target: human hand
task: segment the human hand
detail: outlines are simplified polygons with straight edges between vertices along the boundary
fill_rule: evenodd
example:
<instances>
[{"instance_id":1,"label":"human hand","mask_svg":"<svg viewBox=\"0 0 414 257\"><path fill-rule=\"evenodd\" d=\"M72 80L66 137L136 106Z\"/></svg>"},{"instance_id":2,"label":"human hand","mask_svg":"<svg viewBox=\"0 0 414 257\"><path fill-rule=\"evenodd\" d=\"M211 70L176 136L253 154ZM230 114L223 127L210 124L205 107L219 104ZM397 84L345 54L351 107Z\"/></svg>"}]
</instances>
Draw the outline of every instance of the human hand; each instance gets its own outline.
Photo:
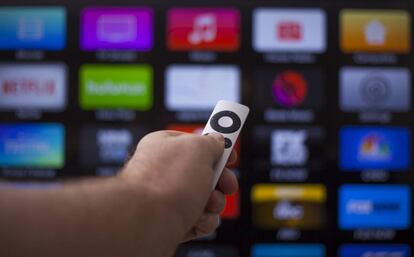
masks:
<instances>
[{"instance_id":1,"label":"human hand","mask_svg":"<svg viewBox=\"0 0 414 257\"><path fill-rule=\"evenodd\" d=\"M207 136L202 136L172 131L160 131L149 134L140 141L134 154L121 175L127 177L129 181L143 183L147 186L157 201L164 205L166 213L165 218L171 218L173 222L178 222L181 242L207 235L213 232L219 226L219 215L225 205L225 194L232 194L238 189L238 183L236 177L230 170L224 169L215 190L211 191L214 173L214 165L219 159L224 150L224 138L219 134L211 134ZM234 162L237 158L235 152L232 152L228 163Z\"/></svg>"},{"instance_id":2,"label":"human hand","mask_svg":"<svg viewBox=\"0 0 414 257\"><path fill-rule=\"evenodd\" d=\"M222 173L217 183L216 189L212 191L203 214L196 223L190 231L189 231L183 241L187 241L209 235L216 230L220 223L220 213L224 210L226 202L225 199L225 195L230 195L236 192L238 188L238 184L237 179L234 173L229 169L225 168ZM237 160L237 153L233 150L226 165L233 165Z\"/></svg>"}]
</instances>

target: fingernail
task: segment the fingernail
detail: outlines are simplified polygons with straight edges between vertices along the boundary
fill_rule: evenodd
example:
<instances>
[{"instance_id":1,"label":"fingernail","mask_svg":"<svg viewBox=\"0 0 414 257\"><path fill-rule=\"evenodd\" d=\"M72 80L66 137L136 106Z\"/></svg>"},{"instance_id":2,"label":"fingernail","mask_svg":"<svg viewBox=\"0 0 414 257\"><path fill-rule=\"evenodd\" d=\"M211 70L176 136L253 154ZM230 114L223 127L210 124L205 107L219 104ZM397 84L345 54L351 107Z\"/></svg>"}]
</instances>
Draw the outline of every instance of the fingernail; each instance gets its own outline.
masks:
<instances>
[{"instance_id":1,"label":"fingernail","mask_svg":"<svg viewBox=\"0 0 414 257\"><path fill-rule=\"evenodd\" d=\"M217 133L210 133L209 135L213 137L220 142L224 142L224 138L221 134Z\"/></svg>"}]
</instances>

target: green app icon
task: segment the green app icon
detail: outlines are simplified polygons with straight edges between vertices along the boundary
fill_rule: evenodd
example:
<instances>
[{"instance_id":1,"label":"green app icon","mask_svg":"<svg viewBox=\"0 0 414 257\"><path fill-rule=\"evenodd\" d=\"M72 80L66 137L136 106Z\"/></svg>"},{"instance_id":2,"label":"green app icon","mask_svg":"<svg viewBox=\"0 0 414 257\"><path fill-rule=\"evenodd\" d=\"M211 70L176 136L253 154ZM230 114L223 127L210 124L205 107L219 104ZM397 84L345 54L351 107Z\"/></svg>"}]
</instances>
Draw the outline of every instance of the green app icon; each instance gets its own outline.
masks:
<instances>
[{"instance_id":1,"label":"green app icon","mask_svg":"<svg viewBox=\"0 0 414 257\"><path fill-rule=\"evenodd\" d=\"M150 109L153 104L153 72L151 66L147 65L112 65L88 64L82 66L80 70L80 107L86 110L105 109L116 109L120 108L144 111Z\"/></svg>"}]
</instances>

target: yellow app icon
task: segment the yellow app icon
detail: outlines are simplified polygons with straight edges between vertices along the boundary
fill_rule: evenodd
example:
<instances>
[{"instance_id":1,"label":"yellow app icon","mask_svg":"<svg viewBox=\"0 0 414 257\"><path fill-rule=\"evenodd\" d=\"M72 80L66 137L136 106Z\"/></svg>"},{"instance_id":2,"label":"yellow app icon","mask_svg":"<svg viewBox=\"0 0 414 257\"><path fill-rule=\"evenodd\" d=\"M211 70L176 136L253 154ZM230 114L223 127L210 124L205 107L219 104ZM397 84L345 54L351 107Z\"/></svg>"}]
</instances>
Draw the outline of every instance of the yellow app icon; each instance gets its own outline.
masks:
<instances>
[{"instance_id":1,"label":"yellow app icon","mask_svg":"<svg viewBox=\"0 0 414 257\"><path fill-rule=\"evenodd\" d=\"M292 184L288 185L276 184L255 184L252 189L251 194L253 221L254 227L261 229L268 230L284 228L309 229L319 229L324 226L326 218L326 211L325 207L326 197L326 190L324 186L319 184L308 184L298 185Z\"/></svg>"},{"instance_id":2,"label":"yellow app icon","mask_svg":"<svg viewBox=\"0 0 414 257\"><path fill-rule=\"evenodd\" d=\"M399 53L401 54L410 52L411 37L410 39L410 14L403 10L373 10L351 9L344 9L340 15L340 42L342 51L346 53L359 52L374 52Z\"/></svg>"}]
</instances>

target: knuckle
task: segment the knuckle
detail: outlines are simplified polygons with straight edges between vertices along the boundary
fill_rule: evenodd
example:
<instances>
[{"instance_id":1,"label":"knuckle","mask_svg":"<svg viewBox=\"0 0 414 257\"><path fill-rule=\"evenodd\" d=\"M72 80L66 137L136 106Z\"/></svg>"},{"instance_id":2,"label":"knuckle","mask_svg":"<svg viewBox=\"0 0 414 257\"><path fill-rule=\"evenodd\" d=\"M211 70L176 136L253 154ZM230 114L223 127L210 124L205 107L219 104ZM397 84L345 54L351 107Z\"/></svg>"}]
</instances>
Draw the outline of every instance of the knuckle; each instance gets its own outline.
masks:
<instances>
[{"instance_id":1,"label":"knuckle","mask_svg":"<svg viewBox=\"0 0 414 257\"><path fill-rule=\"evenodd\" d=\"M203 149L204 145L202 141L198 138L197 137L189 136L183 143L183 145L182 150L191 155L196 153Z\"/></svg>"},{"instance_id":2,"label":"knuckle","mask_svg":"<svg viewBox=\"0 0 414 257\"><path fill-rule=\"evenodd\" d=\"M187 150L189 153L190 154L198 154L203 153L204 155L211 151L210 148L211 148L207 140L201 136L191 136L189 141L188 139L186 143L187 145Z\"/></svg>"},{"instance_id":3,"label":"knuckle","mask_svg":"<svg viewBox=\"0 0 414 257\"><path fill-rule=\"evenodd\" d=\"M210 215L206 222L203 223L198 226L197 228L200 233L205 235L210 234L215 231L218 227L219 226L219 222L218 215L212 215L211 217Z\"/></svg>"},{"instance_id":4,"label":"knuckle","mask_svg":"<svg viewBox=\"0 0 414 257\"><path fill-rule=\"evenodd\" d=\"M193 137L193 139L194 147L198 149L202 149L206 147L206 143L205 139L201 136L197 136Z\"/></svg>"},{"instance_id":5,"label":"knuckle","mask_svg":"<svg viewBox=\"0 0 414 257\"><path fill-rule=\"evenodd\" d=\"M215 200L218 204L221 207L225 205L225 198L224 194L223 194L220 192L216 190L214 192L214 196Z\"/></svg>"},{"instance_id":6,"label":"knuckle","mask_svg":"<svg viewBox=\"0 0 414 257\"><path fill-rule=\"evenodd\" d=\"M224 208L226 204L226 198L224 194L220 193L220 199L221 207Z\"/></svg>"}]
</instances>

